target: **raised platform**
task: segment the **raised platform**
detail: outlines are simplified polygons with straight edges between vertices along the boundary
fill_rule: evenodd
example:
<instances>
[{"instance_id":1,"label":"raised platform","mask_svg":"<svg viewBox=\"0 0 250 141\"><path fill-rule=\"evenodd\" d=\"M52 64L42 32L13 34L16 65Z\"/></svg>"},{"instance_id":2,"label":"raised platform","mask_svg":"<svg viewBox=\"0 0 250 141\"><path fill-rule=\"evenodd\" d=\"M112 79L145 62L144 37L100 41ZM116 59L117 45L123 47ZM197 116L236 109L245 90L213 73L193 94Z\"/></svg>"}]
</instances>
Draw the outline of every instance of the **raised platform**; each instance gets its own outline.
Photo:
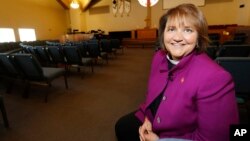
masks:
<instances>
[{"instance_id":1,"label":"raised platform","mask_svg":"<svg viewBox=\"0 0 250 141\"><path fill-rule=\"evenodd\" d=\"M141 48L148 47L155 47L157 39L128 39L126 38L122 40L122 45L126 47L143 47Z\"/></svg>"}]
</instances>

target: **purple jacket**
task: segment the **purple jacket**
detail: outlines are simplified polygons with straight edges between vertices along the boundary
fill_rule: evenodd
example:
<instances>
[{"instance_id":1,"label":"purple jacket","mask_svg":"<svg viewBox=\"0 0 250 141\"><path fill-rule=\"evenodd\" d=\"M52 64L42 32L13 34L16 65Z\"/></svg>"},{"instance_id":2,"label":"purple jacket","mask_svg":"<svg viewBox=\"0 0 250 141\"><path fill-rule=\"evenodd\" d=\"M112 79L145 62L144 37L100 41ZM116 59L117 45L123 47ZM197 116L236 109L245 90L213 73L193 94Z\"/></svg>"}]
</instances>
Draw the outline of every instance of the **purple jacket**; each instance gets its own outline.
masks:
<instances>
[{"instance_id":1,"label":"purple jacket","mask_svg":"<svg viewBox=\"0 0 250 141\"><path fill-rule=\"evenodd\" d=\"M170 71L168 68L166 54L164 51L157 51L152 62L146 98L143 104L141 104L139 109L136 113L136 116L143 122L146 115L153 124L153 131L158 134L162 138L176 138L189 139L199 141L229 141L229 128L230 124L238 124L239 120L233 80L230 74L212 60L204 53L199 54L194 52L185 57L174 67ZM163 90L166 85L167 86L156 114L154 119L150 110L149 111L149 106L154 100Z\"/></svg>"}]
</instances>

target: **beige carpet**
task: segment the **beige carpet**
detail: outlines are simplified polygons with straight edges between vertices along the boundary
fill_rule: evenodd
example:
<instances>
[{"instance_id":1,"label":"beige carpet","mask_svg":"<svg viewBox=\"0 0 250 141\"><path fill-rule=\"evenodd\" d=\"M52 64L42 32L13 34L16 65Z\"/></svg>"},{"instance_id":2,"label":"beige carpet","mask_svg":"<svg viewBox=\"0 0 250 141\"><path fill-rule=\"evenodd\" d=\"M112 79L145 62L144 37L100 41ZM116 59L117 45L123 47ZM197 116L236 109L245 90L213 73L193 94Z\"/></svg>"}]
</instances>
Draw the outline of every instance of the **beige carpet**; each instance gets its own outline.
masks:
<instances>
[{"instance_id":1,"label":"beige carpet","mask_svg":"<svg viewBox=\"0 0 250 141\"><path fill-rule=\"evenodd\" d=\"M21 94L23 90L23 86L22 83L16 83L15 86L11 94L6 94L2 84L0 91L5 99L5 104L11 128L7 129L4 128L1 115L0 118L0 141L115 141L114 125L117 119L121 116L136 109L139 103L143 101L146 90L147 82L151 60L154 49L152 48L126 48L124 55L117 55L117 57L110 60L109 64L97 65L93 75L88 67L83 72L83 77L73 69L68 79L69 87L68 91L65 88L63 78L60 78L54 81L51 88L40 86L31 86L30 98L26 99L22 98ZM44 93L49 92L48 103L44 103Z\"/></svg>"}]
</instances>

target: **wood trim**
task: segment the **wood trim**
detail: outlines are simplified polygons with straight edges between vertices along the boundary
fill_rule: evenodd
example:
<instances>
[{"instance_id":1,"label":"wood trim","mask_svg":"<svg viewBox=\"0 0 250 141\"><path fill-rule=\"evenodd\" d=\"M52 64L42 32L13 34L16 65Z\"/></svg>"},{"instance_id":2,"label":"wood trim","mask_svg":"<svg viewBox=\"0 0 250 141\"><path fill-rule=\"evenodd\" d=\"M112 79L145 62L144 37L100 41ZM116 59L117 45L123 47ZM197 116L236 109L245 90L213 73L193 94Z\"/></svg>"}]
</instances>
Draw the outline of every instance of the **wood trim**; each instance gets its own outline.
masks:
<instances>
[{"instance_id":1,"label":"wood trim","mask_svg":"<svg viewBox=\"0 0 250 141\"><path fill-rule=\"evenodd\" d=\"M70 7L68 6L70 5L64 2L66 1L61 0L56 0L64 9L68 10Z\"/></svg>"}]
</instances>

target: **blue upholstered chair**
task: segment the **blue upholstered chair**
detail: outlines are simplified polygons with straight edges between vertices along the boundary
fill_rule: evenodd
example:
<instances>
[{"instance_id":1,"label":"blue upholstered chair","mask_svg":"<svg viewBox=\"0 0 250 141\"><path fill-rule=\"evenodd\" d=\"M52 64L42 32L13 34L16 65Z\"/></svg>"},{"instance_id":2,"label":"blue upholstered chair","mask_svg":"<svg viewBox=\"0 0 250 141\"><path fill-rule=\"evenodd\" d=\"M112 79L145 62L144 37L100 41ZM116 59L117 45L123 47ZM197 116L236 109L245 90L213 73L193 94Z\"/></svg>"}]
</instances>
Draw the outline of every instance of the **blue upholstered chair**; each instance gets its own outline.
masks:
<instances>
[{"instance_id":1,"label":"blue upholstered chair","mask_svg":"<svg viewBox=\"0 0 250 141\"><path fill-rule=\"evenodd\" d=\"M6 111L4 103L4 100L1 94L0 97L0 110L2 114L4 125L7 129L9 126L9 124Z\"/></svg>"},{"instance_id":2,"label":"blue upholstered chair","mask_svg":"<svg viewBox=\"0 0 250 141\"><path fill-rule=\"evenodd\" d=\"M48 85L50 87L53 80L64 75L65 87L68 88L67 77L66 72L64 68L45 67L42 67L41 65L35 56L31 54L15 54L11 56L13 58L13 62L22 73L26 82L26 86L24 94L25 97L28 97L30 85L31 83L35 82L40 84L41 83ZM47 102L48 96L49 93L46 93L45 98L45 102Z\"/></svg>"},{"instance_id":3,"label":"blue upholstered chair","mask_svg":"<svg viewBox=\"0 0 250 141\"><path fill-rule=\"evenodd\" d=\"M91 67L91 71L94 72L93 59L89 57L82 57L80 51L78 47L74 46L64 46L63 48L63 52L66 59L66 62L68 66L77 65L78 70L80 71L80 67L82 66L89 65Z\"/></svg>"},{"instance_id":4,"label":"blue upholstered chair","mask_svg":"<svg viewBox=\"0 0 250 141\"><path fill-rule=\"evenodd\" d=\"M218 57L248 57L250 54L250 45L223 45L220 49L218 55Z\"/></svg>"},{"instance_id":5,"label":"blue upholstered chair","mask_svg":"<svg viewBox=\"0 0 250 141\"><path fill-rule=\"evenodd\" d=\"M247 117L249 121L247 122L250 122L249 118L250 118L249 104L250 100L250 57L217 57L216 60L217 62L231 74L234 80L235 84L235 88L237 101L240 107L243 107L247 112L248 117Z\"/></svg>"}]
</instances>

